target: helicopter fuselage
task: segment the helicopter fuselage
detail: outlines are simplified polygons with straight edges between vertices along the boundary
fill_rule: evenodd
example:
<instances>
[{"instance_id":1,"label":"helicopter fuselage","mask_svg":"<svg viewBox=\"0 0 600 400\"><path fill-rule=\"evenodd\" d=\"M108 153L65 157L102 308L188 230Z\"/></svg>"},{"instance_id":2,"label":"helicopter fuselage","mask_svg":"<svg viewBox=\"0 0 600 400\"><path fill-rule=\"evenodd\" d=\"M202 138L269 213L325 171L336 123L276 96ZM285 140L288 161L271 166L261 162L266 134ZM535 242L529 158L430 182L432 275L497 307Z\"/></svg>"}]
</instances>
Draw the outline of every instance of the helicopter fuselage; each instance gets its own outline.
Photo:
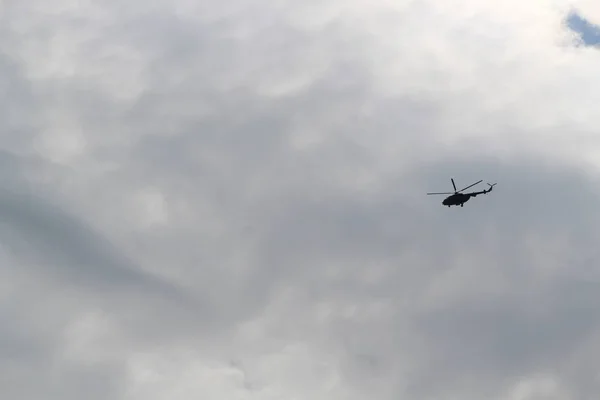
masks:
<instances>
[{"instance_id":1,"label":"helicopter fuselage","mask_svg":"<svg viewBox=\"0 0 600 400\"><path fill-rule=\"evenodd\" d=\"M470 199L471 195L471 194L456 193L449 196L443 200L442 204L449 207L453 205L457 206L459 205L461 206Z\"/></svg>"}]
</instances>

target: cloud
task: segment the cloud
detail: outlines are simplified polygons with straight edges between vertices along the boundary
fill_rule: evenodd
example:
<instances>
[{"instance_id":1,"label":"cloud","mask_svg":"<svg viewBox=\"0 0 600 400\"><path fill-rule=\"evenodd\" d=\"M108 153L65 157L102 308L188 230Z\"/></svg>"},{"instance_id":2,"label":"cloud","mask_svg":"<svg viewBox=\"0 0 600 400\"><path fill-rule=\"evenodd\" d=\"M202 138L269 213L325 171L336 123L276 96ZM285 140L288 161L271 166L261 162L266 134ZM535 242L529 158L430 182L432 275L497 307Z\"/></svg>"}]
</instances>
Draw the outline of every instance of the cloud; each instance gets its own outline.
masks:
<instances>
[{"instance_id":1,"label":"cloud","mask_svg":"<svg viewBox=\"0 0 600 400\"><path fill-rule=\"evenodd\" d=\"M600 19L600 9L596 3L590 0L577 0L573 1L568 2L579 14L583 16L587 19L592 23L597 23Z\"/></svg>"},{"instance_id":2,"label":"cloud","mask_svg":"<svg viewBox=\"0 0 600 400\"><path fill-rule=\"evenodd\" d=\"M581 3L446 1L254 2L78 2L9 2L2 7L3 87L0 205L1 309L0 350L5 392L15 398L171 399L175 398L254 399L292 398L331 399L475 399L586 398L598 392L595 376L599 317L597 313L597 142L598 51L581 47L564 21L573 9L594 23L593 6ZM464 207L448 209L426 192L450 189L450 177L463 187L480 179L499 183L491 194L473 199Z\"/></svg>"}]
</instances>

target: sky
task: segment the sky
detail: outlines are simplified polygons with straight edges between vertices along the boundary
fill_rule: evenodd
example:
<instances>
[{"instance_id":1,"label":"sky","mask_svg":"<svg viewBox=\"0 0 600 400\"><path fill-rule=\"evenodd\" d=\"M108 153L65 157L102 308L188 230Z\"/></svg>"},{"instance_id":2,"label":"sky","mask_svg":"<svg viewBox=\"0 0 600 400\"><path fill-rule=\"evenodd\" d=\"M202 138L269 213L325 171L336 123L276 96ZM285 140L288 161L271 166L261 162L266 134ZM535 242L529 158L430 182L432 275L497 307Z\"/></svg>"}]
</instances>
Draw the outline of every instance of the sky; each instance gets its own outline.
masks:
<instances>
[{"instance_id":1,"label":"sky","mask_svg":"<svg viewBox=\"0 0 600 400\"><path fill-rule=\"evenodd\" d=\"M569 28L580 35L581 39L582 45L587 46L595 46L600 44L600 29L597 25L592 24L576 12L572 12L567 19Z\"/></svg>"},{"instance_id":2,"label":"sky","mask_svg":"<svg viewBox=\"0 0 600 400\"><path fill-rule=\"evenodd\" d=\"M473 0L310 0L304 1L230 0L78 1L6 0L0 6L0 111L0 392L3 398L62 400L365 400L592 400L600 390L600 250L600 118L600 57L594 25L600 25L600 8L596 0L477 1ZM441 196L427 196L426 192L451 191L451 177L461 188L479 180L496 184L492 193L472 199L463 207L444 208Z\"/></svg>"}]
</instances>

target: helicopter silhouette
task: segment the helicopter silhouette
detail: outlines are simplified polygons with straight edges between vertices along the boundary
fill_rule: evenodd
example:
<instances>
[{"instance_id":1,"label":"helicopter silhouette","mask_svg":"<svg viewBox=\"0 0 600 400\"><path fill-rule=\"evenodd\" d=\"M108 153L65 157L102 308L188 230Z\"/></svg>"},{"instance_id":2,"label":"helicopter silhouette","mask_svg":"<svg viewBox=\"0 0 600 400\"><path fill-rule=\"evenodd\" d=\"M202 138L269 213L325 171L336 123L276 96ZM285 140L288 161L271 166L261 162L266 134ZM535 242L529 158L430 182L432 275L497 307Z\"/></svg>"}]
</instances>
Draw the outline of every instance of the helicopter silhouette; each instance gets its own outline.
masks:
<instances>
[{"instance_id":1,"label":"helicopter silhouette","mask_svg":"<svg viewBox=\"0 0 600 400\"><path fill-rule=\"evenodd\" d=\"M454 181L451 177L452 184L454 188L454 193L450 192L436 193L426 193L428 195L451 194L442 201L442 204L448 207L453 205L457 206L459 205L462 207L471 197L475 197L480 194L486 194L492 191L493 187L497 183L491 184L488 183L489 189L477 192L465 193L460 193L463 191L482 182L481 180L466 187L458 191L456 190L456 186Z\"/></svg>"}]
</instances>

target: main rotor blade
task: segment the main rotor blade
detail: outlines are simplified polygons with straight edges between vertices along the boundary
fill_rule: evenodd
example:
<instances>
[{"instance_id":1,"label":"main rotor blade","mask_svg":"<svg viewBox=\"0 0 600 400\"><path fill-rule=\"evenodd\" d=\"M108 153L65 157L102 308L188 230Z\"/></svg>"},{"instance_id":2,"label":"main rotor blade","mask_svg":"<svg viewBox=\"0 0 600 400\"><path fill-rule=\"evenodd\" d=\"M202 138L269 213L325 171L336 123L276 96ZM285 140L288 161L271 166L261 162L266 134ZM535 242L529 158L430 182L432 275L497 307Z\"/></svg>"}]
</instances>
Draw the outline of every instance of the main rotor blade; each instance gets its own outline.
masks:
<instances>
[{"instance_id":1,"label":"main rotor blade","mask_svg":"<svg viewBox=\"0 0 600 400\"><path fill-rule=\"evenodd\" d=\"M438 193L427 193L427 195L438 195L445 194L443 195L450 194L455 194L452 192L440 192Z\"/></svg>"},{"instance_id":2,"label":"main rotor blade","mask_svg":"<svg viewBox=\"0 0 600 400\"><path fill-rule=\"evenodd\" d=\"M477 182L464 188L457 192L461 192L483 181L481 180Z\"/></svg>"},{"instance_id":3,"label":"main rotor blade","mask_svg":"<svg viewBox=\"0 0 600 400\"><path fill-rule=\"evenodd\" d=\"M454 189L455 193L456 192L456 188L455 183L452 177L451 179Z\"/></svg>"}]
</instances>

